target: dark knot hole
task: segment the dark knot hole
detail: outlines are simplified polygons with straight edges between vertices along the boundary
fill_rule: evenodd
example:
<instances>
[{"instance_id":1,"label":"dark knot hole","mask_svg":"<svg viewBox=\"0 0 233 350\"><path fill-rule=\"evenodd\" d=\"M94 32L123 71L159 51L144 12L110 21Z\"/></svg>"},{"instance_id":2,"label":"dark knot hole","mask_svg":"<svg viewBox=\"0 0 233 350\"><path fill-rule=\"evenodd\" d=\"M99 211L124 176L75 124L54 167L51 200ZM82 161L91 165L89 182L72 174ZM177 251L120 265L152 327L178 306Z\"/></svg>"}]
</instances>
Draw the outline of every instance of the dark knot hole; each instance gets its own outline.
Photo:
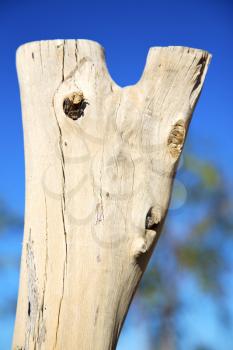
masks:
<instances>
[{"instance_id":1,"label":"dark knot hole","mask_svg":"<svg viewBox=\"0 0 233 350\"><path fill-rule=\"evenodd\" d=\"M153 213L153 207L151 207L148 212L146 216L145 224L145 228L149 230L152 230L157 231L160 225L161 221L157 219Z\"/></svg>"},{"instance_id":2,"label":"dark knot hole","mask_svg":"<svg viewBox=\"0 0 233 350\"><path fill-rule=\"evenodd\" d=\"M64 99L63 104L63 110L66 116L72 119L72 120L76 120L85 115L84 114L85 109L89 104L85 98L84 97L82 93L74 93Z\"/></svg>"}]
</instances>

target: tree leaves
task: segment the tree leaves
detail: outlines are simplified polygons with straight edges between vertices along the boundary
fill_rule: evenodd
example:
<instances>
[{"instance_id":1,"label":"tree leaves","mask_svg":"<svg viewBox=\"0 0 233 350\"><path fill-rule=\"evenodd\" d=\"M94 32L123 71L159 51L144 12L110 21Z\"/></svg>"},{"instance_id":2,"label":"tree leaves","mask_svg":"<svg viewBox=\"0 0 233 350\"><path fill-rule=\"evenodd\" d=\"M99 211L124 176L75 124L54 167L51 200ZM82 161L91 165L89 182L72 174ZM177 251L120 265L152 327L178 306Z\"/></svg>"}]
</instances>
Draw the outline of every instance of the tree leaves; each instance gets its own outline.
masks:
<instances>
[{"instance_id":1,"label":"tree leaves","mask_svg":"<svg viewBox=\"0 0 233 350\"><path fill-rule=\"evenodd\" d=\"M224 275L233 268L229 251L233 245L233 205L229 185L221 171L214 165L204 159L198 159L193 153L185 154L183 167L178 174L178 179L182 181L187 191L188 198L178 219L176 215L168 215L167 223L157 249L148 270L145 275L138 294L143 299L149 316L158 323L156 334L154 328L152 337L161 338L164 327L168 324L170 328L175 327L171 333L176 333L179 328L179 322L171 323L170 320L179 314L184 305L181 289L184 284L184 276L195 279L199 288L204 295L209 295L222 312L224 307L225 290L227 287L224 283ZM208 349L207 347L200 345L197 349ZM177 220L183 221L177 227Z\"/></svg>"}]
</instances>

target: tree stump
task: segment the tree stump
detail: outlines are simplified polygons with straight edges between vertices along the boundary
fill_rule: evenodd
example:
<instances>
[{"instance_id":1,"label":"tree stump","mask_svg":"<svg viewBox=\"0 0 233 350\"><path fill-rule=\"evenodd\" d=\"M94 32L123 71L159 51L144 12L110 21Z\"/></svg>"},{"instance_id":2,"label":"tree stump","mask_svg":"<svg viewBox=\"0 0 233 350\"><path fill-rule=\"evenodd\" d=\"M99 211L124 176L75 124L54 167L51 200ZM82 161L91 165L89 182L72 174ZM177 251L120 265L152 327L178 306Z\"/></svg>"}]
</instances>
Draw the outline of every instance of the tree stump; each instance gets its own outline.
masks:
<instances>
[{"instance_id":1,"label":"tree stump","mask_svg":"<svg viewBox=\"0 0 233 350\"><path fill-rule=\"evenodd\" d=\"M85 40L53 40L28 43L20 47L17 52L17 69L19 78L23 118L26 166L26 198L25 223L19 292L13 346L13 350L109 350L115 348L129 306L161 231L168 208L175 171L187 133L190 119L202 87L210 58L208 53L201 50L183 47L153 47L149 51L143 74L137 84L122 88L111 79L106 66L103 48L96 42Z\"/></svg>"}]
</instances>

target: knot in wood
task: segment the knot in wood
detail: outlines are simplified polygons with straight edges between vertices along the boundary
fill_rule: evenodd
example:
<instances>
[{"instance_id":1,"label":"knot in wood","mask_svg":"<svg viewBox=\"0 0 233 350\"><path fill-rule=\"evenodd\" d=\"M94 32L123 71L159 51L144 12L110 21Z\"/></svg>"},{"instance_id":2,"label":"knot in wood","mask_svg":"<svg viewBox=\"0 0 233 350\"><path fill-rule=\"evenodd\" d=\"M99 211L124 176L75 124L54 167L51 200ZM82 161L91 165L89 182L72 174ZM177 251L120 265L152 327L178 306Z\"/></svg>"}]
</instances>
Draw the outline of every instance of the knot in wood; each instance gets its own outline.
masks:
<instances>
[{"instance_id":1,"label":"knot in wood","mask_svg":"<svg viewBox=\"0 0 233 350\"><path fill-rule=\"evenodd\" d=\"M73 120L76 120L81 117L84 116L84 111L87 105L89 104L84 97L83 93L81 91L79 92L74 92L72 93L64 99L63 104L63 108L65 115Z\"/></svg>"},{"instance_id":2,"label":"knot in wood","mask_svg":"<svg viewBox=\"0 0 233 350\"><path fill-rule=\"evenodd\" d=\"M170 153L173 157L177 158L181 152L183 145L185 137L185 127L183 119L176 122L176 123L173 127L169 135L168 140L168 145Z\"/></svg>"},{"instance_id":3,"label":"knot in wood","mask_svg":"<svg viewBox=\"0 0 233 350\"><path fill-rule=\"evenodd\" d=\"M157 230L159 225L161 221L161 214L157 207L151 207L148 212L146 217L146 221L145 225L146 229L152 230L156 231Z\"/></svg>"}]
</instances>

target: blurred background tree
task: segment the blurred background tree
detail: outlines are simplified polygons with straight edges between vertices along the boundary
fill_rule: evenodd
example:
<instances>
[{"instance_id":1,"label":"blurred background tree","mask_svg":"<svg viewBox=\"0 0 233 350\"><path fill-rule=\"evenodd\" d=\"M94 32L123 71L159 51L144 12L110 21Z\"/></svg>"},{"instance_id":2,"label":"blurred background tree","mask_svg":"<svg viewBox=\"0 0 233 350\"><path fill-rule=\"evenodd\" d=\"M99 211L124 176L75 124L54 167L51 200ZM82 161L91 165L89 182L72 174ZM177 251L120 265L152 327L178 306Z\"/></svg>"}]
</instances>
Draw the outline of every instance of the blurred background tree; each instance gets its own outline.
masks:
<instances>
[{"instance_id":1,"label":"blurred background tree","mask_svg":"<svg viewBox=\"0 0 233 350\"><path fill-rule=\"evenodd\" d=\"M0 200L0 282L0 330L0 350L6 350L10 349L10 346L12 334L14 317L16 308L17 292L18 286L19 268L21 249L21 244L23 228L23 219L8 207L4 200Z\"/></svg>"},{"instance_id":2,"label":"blurred background tree","mask_svg":"<svg viewBox=\"0 0 233 350\"><path fill-rule=\"evenodd\" d=\"M153 46L180 45L207 49L213 57L203 91L192 121L188 137L192 142L192 147L187 147L183 162L178 170L172 209L168 213L167 223L131 309L118 346L118 350L171 350L232 350L232 328L233 306L231 295L233 291L232 270L233 259L232 246L232 184L228 180L232 175L232 131L233 67L232 62L233 0L209 0L117 1L87 1L69 0L69 7L64 0L37 1L23 0L0 0L0 24L1 50L0 59L1 81L1 112L0 147L1 171L0 192L17 212L23 213L24 183L23 143L19 96L15 68L15 49L24 42L51 38L87 38L98 41L105 47L109 69L112 76L121 87L137 82L142 72L148 48ZM23 227L10 225L19 218L2 203L0 212L0 350L10 350L13 328ZM151 338L143 348L138 338L142 329ZM209 138L203 141L201 137Z\"/></svg>"},{"instance_id":3,"label":"blurred background tree","mask_svg":"<svg viewBox=\"0 0 233 350\"><path fill-rule=\"evenodd\" d=\"M150 341L147 350L170 350L183 349L184 338L190 331L184 321L183 316L190 308L195 300L194 290L209 298L216 307L219 326L232 331L232 313L227 302L227 291L228 287L227 278L232 271L233 223L233 207L230 189L230 185L216 165L198 157L190 149L185 152L178 169L170 208L166 224L154 254L143 279L131 312L136 312L137 322L146 322ZM0 303L0 323L9 318L13 319L15 313L17 293L17 283L20 257L19 252L19 246L11 251L9 247L14 236L19 243L22 239L22 219L10 211L2 202L0 208L0 240L1 244L0 273L4 288L4 280L8 280L8 275L12 276L12 270L17 271L11 292L6 291L5 296ZM196 347L192 350L218 350L209 346L196 336ZM4 252L4 241L7 247ZM205 312L203 308L203 316L205 319Z\"/></svg>"},{"instance_id":4,"label":"blurred background tree","mask_svg":"<svg viewBox=\"0 0 233 350\"><path fill-rule=\"evenodd\" d=\"M6 229L13 228L18 228L22 227L23 221L23 220L20 216L15 213L13 213L3 200L0 200L0 234L2 234L4 233Z\"/></svg>"},{"instance_id":5,"label":"blurred background tree","mask_svg":"<svg viewBox=\"0 0 233 350\"><path fill-rule=\"evenodd\" d=\"M183 163L177 173L177 179L184 185L183 189L175 184L169 213L164 229L137 295L140 313L144 314L146 319L150 319L148 325L150 336L150 350L170 350L181 349L183 338L187 329L183 323L182 316L185 310L189 309L195 299L194 295L188 295L194 288L203 295L208 297L216 307L219 326L232 331L232 314L227 303L227 293L229 286L226 279L232 271L233 225L233 214L232 191L230 191L230 185L216 165L212 164L205 159L200 159L190 150L184 154ZM196 350L202 350L213 349L204 345L197 345ZM196 344L202 341L196 338ZM180 207L185 200L185 205Z\"/></svg>"}]
</instances>

